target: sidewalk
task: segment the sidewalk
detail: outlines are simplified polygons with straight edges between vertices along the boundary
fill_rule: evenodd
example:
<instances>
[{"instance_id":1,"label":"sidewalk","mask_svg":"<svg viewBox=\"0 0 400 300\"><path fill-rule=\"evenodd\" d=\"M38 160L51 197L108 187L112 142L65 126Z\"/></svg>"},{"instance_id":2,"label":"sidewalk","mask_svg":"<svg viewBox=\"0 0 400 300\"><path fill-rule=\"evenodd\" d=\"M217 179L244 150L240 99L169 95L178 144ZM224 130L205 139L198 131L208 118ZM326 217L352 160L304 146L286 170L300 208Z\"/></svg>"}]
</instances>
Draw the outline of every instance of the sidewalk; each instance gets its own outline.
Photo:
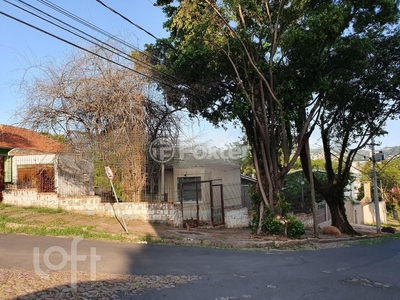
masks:
<instances>
[{"instance_id":1,"label":"sidewalk","mask_svg":"<svg viewBox=\"0 0 400 300\"><path fill-rule=\"evenodd\" d=\"M263 235L254 235L249 228L239 229L231 229L223 227L205 228L191 228L189 231L183 228L176 228L160 225L156 225L153 229L157 232L157 236L151 236L151 241L155 243L162 243L180 245L191 245L215 247L228 248L255 249L262 249L266 250L278 248L302 247L306 249L310 248L314 249L332 247L339 247L338 243L348 242L375 237L377 236L375 227L363 225L352 225L355 230L359 232L362 236L352 236L343 234L337 237L324 234L320 231L317 239L312 231L306 231L306 234L299 239L291 239L279 236ZM146 243L150 241L139 241L139 243Z\"/></svg>"}]
</instances>

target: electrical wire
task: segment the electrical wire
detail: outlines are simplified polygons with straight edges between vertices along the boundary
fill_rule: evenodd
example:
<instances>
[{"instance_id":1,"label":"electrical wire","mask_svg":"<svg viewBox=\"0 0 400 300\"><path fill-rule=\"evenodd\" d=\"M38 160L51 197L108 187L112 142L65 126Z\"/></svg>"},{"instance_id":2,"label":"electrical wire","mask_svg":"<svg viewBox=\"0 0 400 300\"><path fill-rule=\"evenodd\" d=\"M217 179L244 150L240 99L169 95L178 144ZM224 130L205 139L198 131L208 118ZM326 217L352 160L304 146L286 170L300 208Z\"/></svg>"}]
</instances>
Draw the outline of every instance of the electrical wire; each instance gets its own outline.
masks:
<instances>
[{"instance_id":1,"label":"electrical wire","mask_svg":"<svg viewBox=\"0 0 400 300\"><path fill-rule=\"evenodd\" d=\"M122 18L140 30L144 32L153 38L157 41L161 41L157 37L150 32L145 29L139 25L133 22L128 18L123 15L112 8L104 3L100 0L95 0L99 3L108 9ZM173 47L167 43L164 44L168 46L171 47ZM44 0L40 0L42 1Z\"/></svg>"},{"instance_id":2,"label":"electrical wire","mask_svg":"<svg viewBox=\"0 0 400 300\"><path fill-rule=\"evenodd\" d=\"M64 27L37 15L34 13L24 9L17 5L12 3L7 0L3 0L6 2L14 6L47 22L57 27L83 39L88 42L93 44L98 47L108 50L114 54L119 56L130 61L134 61L149 69L154 70L153 65L145 62L139 59L135 58L119 49L75 27L31 5L21 0L15 0L17 1L41 13L41 14L51 18L62 24L63 24L75 30L108 47L115 50L115 51L110 50L105 48L101 45L94 42ZM155 70L157 72L175 81L179 81L179 79L169 74L159 70ZM97 27L88 22L84 21L84 25L89 24L89 28ZM101 33L105 32L107 37L113 37L112 35L102 30L101 29ZM144 55L146 55L143 51L137 50L139 52ZM134 47L134 46L124 43L125 44ZM70 13L68 14L74 16L74 15Z\"/></svg>"},{"instance_id":3,"label":"electrical wire","mask_svg":"<svg viewBox=\"0 0 400 300\"><path fill-rule=\"evenodd\" d=\"M62 8L47 0L36 0L59 12L71 18L92 29L104 34L108 37L114 38L116 37L110 34L96 26L84 20ZM97 0L96 1L134 26L147 34L153 38L157 41L165 45L174 51L179 52L183 55L189 57L179 51L170 44L161 39L158 38L153 34L139 25L131 21L131 20L107 5L101 1ZM163 72L159 70L155 70L158 72L176 81L178 85L181 85L181 87L193 92L193 93L201 96L202 94L200 91L188 85L181 80L170 74ZM151 56L130 44L128 46L133 48L142 54L148 57L152 58L156 60L161 61L161 59L153 56ZM126 44L126 42L118 38L115 39L120 42ZM182 88L178 90L182 92ZM159 82L159 79L154 81ZM169 67L170 69L174 70L173 68ZM136 57L134 60L138 60ZM16 1L22 1L18 0Z\"/></svg>"},{"instance_id":4,"label":"electrical wire","mask_svg":"<svg viewBox=\"0 0 400 300\"><path fill-rule=\"evenodd\" d=\"M83 25L88 27L93 30L105 36L110 39L115 41L126 46L127 47L135 50L150 58L160 61L160 59L154 56L152 56L140 50L139 48L112 34L85 20L55 4L51 3L50 1L42 0L38 0L39 2L60 13L70 18ZM18 0L16 1L20 1L22 0Z\"/></svg>"},{"instance_id":5,"label":"electrical wire","mask_svg":"<svg viewBox=\"0 0 400 300\"><path fill-rule=\"evenodd\" d=\"M200 91L198 89L184 83L179 79L169 74L153 68L153 65L147 65L147 67L169 78L169 81L164 81L160 78L156 78L136 70L125 65L103 56L75 43L68 41L68 40L41 28L4 12L0 12L1 14L25 25L48 35L52 37L93 55L131 71L171 89L179 92L183 98L190 97L199 98L203 98L206 96ZM49 1L41 0L36 0L44 4L45 4L49 7L54 9L58 12L61 12L68 17L105 35L112 38L114 40L121 40L92 24L61 8L53 4ZM57 18L49 16L57 22L65 25L95 40L96 38ZM57 25L52 22L40 17L30 12L29 13L58 27L78 37L83 38L81 35L67 29L61 25ZM100 41L102 45L97 44L93 41L85 39L91 43L96 45L104 50L111 51L103 46L107 45L110 47L107 43ZM48 16L50 15L30 5L29 6L44 15ZM188 107L183 100L179 106L182 108ZM138 62L139 60L134 57L129 57L130 61ZM4 1L27 12L29 12L13 4L6 0ZM15 0L22 4L27 5L24 1L20 0ZM137 50L143 54L145 53L139 50ZM196 102L192 102L193 105Z\"/></svg>"},{"instance_id":6,"label":"electrical wire","mask_svg":"<svg viewBox=\"0 0 400 300\"><path fill-rule=\"evenodd\" d=\"M138 71L127 66L108 58L69 41L20 19L0 11L1 14L23 24L39 31L59 40L79 49L90 53L96 56L106 60L119 66L134 72L149 79L178 91L184 93L192 89L181 82L175 86L146 74ZM16 0L19 2L34 9L44 15L49 16L59 22L98 41L125 54L127 56L123 58L133 61L136 61L143 65L147 66L148 68L152 68L152 65L143 62L130 56L122 51L78 29L77 28L58 19L20 0ZM42 17L6 0L3 1L14 6L45 21L87 41L113 53L121 57L121 55L94 42L76 33ZM105 33L106 36L110 37L114 37L114 40L119 40L105 31L100 29L92 24L83 20L64 10L72 18L81 20L86 25L92 28L94 27ZM162 71L156 70L158 72L178 82L178 79ZM144 52L139 50L141 54ZM37 0L43 2L45 1Z\"/></svg>"},{"instance_id":7,"label":"electrical wire","mask_svg":"<svg viewBox=\"0 0 400 300\"><path fill-rule=\"evenodd\" d=\"M100 0L94 0L96 1L108 9L122 18L128 22L144 32L155 39L155 40L159 42L176 52L190 59L191 58L177 49L171 44L166 42L165 40L157 38L157 37L150 32L133 22L128 18L123 15L111 7L107 5ZM152 4L155 5L155 3Z\"/></svg>"},{"instance_id":8,"label":"electrical wire","mask_svg":"<svg viewBox=\"0 0 400 300\"><path fill-rule=\"evenodd\" d=\"M77 48L84 51L103 59L107 61L115 64L121 67L129 70L149 79L154 80L156 80L155 79L148 75L126 66L120 63L114 61L106 57L100 55L90 50L71 42L67 40L42 29L22 20L8 14L1 11L0 10L0 14L12 19L23 24L39 31L59 40ZM160 83L174 89L177 89L177 87L167 84L168 83L157 81Z\"/></svg>"}]
</instances>

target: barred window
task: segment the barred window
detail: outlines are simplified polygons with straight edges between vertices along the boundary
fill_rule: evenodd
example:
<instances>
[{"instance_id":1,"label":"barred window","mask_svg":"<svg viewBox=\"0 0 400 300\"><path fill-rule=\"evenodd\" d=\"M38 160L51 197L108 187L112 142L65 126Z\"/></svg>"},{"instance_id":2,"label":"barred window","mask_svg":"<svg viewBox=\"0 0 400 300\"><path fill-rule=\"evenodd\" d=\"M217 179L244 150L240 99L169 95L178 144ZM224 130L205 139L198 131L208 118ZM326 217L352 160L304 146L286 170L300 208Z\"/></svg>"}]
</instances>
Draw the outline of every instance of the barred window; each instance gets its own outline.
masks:
<instances>
[{"instance_id":1,"label":"barred window","mask_svg":"<svg viewBox=\"0 0 400 300\"><path fill-rule=\"evenodd\" d=\"M179 202L181 202L183 196L183 202L196 201L196 190L197 192L198 201L201 201L202 197L201 192L201 177L178 177L178 196Z\"/></svg>"}]
</instances>

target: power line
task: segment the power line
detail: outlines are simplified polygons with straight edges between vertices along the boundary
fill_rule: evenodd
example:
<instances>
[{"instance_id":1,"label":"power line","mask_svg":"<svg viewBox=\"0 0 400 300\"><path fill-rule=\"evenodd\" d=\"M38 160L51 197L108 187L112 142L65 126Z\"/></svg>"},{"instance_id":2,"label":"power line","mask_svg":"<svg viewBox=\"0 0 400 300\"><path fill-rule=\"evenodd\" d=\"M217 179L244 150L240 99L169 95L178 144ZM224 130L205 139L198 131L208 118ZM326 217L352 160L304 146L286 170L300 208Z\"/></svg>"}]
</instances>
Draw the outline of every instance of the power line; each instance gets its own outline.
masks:
<instances>
[{"instance_id":1,"label":"power line","mask_svg":"<svg viewBox=\"0 0 400 300\"><path fill-rule=\"evenodd\" d=\"M40 2L50 7L55 7L54 9L59 12L63 13L64 15L69 16L73 19L76 20L82 24L88 26L96 31L100 30L100 33L105 33L105 35L114 39L116 37L110 34L96 26L84 20L62 8L54 4L47 0L37 0ZM133 25L155 39L159 42L165 45L175 51L179 51L171 45L163 40L159 39L154 35L139 25L133 22L128 18L124 16L112 8L108 6L101 1L95 0L108 9ZM188 85L181 80L174 76L165 72L156 69L156 72L160 73L175 81L180 85L188 90L201 95L200 91ZM144 52L130 44L127 44L128 46L133 48L145 56L161 61L161 59L148 54ZM130 57L134 60L136 60L152 68L153 66L143 62L136 58ZM152 79L158 83L166 84L158 79ZM116 39L120 42L126 43L117 37ZM183 89L176 89L183 93ZM182 53L181 54L187 57L189 57ZM165 86L171 86L170 84ZM169 67L173 70L173 68ZM18 0L16 1L22 1Z\"/></svg>"},{"instance_id":2,"label":"power line","mask_svg":"<svg viewBox=\"0 0 400 300\"><path fill-rule=\"evenodd\" d=\"M66 43L79 49L90 53L98 57L106 60L119 66L134 72L140 75L157 82L163 85L179 91L184 93L184 90L146 74L138 71L120 63L106 57L100 55L94 52L76 44L58 36L47 31L6 13L0 11L0 13L14 20L39 31L59 40ZM108 49L103 46L96 43L62 26L58 25L53 22L46 19L17 5L5 0L8 4L10 4L45 21L87 41L99 47L109 51L121 57L121 55ZM52 18L92 38L99 41L103 44L115 49L120 52L124 53L127 57L123 57L126 59L129 57L131 61L135 61L132 57L118 49L105 43L90 35L80 30L75 27L64 22L54 17L50 16ZM16 0L48 16L48 14L20 0ZM158 72L178 82L178 79L162 71L156 70ZM143 65L146 65L149 69L152 65L143 62L137 59L134 59L137 61ZM111 34L107 33L108 36L112 36ZM192 88L187 87L188 91ZM88 22L84 21L86 23L92 25ZM74 15L70 14L72 16Z\"/></svg>"},{"instance_id":3,"label":"power line","mask_svg":"<svg viewBox=\"0 0 400 300\"><path fill-rule=\"evenodd\" d=\"M111 7L107 5L100 0L95 0L99 3L108 9L122 18L128 22L144 32L155 39L157 41L161 43L174 51L179 52L179 54L180 54L190 59L191 58L177 49L171 44L166 42L163 40L158 38L150 32L138 25ZM155 4L154 2L153 5Z\"/></svg>"},{"instance_id":4,"label":"power line","mask_svg":"<svg viewBox=\"0 0 400 300\"><path fill-rule=\"evenodd\" d=\"M104 59L121 67L129 70L147 78L154 80L153 78L147 75L136 70L114 61L106 57L104 57L94 52L76 44L69 41L53 34L40 28L33 25L17 18L10 15L1 11L0 10L0 14L12 19L25 25L37 30L50 36L66 43L84 51L89 52L89 53L98 57ZM165 83L160 82L160 83L165 84L170 87L176 89L176 87L171 86Z\"/></svg>"},{"instance_id":5,"label":"power line","mask_svg":"<svg viewBox=\"0 0 400 300\"><path fill-rule=\"evenodd\" d=\"M172 45L168 43L163 40L158 38L150 32L145 29L132 21L111 7L107 5L100 0L96 0L97 2L105 7L125 20L129 23L136 27L155 39L157 41L161 43L176 52L177 52L187 58L192 59L185 54L186 53L183 53L177 49ZM184 85L185 87L195 92L200 94L200 91L197 90L192 87L185 84Z\"/></svg>"},{"instance_id":6,"label":"power line","mask_svg":"<svg viewBox=\"0 0 400 300\"><path fill-rule=\"evenodd\" d=\"M114 64L134 72L153 81L177 91L187 96L189 92L192 97L204 97L201 92L194 88L185 84L179 79L169 74L159 70L153 69L153 65L144 62L125 53L117 48L114 47L71 25L56 18L33 6L28 4L21 0L15 0L35 10L59 23L63 24L101 43L103 45L100 45L91 40L86 39L77 33L66 28L62 25L58 25L20 7L5 0L7 3L12 5L45 21L87 41L103 49L111 52L121 57L121 54L113 52L112 50L106 48L104 45L113 48L127 56L123 58L138 62L148 68L150 68L176 83L170 83L138 71L123 64L110 59L67 40L61 37L51 33L32 24L12 16L4 12L0 13L14 20L39 31L79 49L85 51ZM137 48L92 24L84 20L62 8L48 1L42 0L37 0L40 2L74 20L118 42L133 48L133 49L137 49ZM147 55L143 51L136 50L144 55ZM183 102L180 106L184 107L186 106ZM175 50L171 45L167 45L171 48Z\"/></svg>"},{"instance_id":7,"label":"power line","mask_svg":"<svg viewBox=\"0 0 400 300\"><path fill-rule=\"evenodd\" d=\"M137 47L114 35L113 35L106 31L91 23L66 10L61 7L54 4L49 1L42 0L38 0L38 1L64 15L91 29L96 31L110 39L115 41L128 47L142 53L144 55L150 58L154 59L159 60L159 58L149 55L148 54L143 52ZM17 0L20 1L22 0Z\"/></svg>"},{"instance_id":8,"label":"power line","mask_svg":"<svg viewBox=\"0 0 400 300\"><path fill-rule=\"evenodd\" d=\"M115 10L109 6L108 6L100 0L95 0L99 3L108 9L122 18L131 24L144 32L155 39L155 40L159 40L156 36L151 33L139 25L133 22L128 18L123 15Z\"/></svg>"},{"instance_id":9,"label":"power line","mask_svg":"<svg viewBox=\"0 0 400 300\"><path fill-rule=\"evenodd\" d=\"M45 12L21 0L16 0L27 6L41 13L41 14L51 18L62 24L63 24L75 30L108 47L117 51L117 52L105 48L101 45L96 43L91 40L68 29L67 29L61 25L58 25L51 21L39 16L38 15L23 8L6 0L4 1L10 4L51 24L57 27L83 39L99 47L107 50L123 58L131 61L135 61L147 68L152 69L153 65L133 57L119 49L77 28ZM160 73L176 81L180 81L175 77L160 70L156 70L156 72ZM103 30L99 32L115 40L122 41L122 40L116 38ZM90 23L83 20L84 22L83 24L90 27L90 28L94 27L99 28ZM146 56L151 57L138 49L137 51ZM135 49L134 45L130 45L127 43L123 43L126 45ZM73 16L73 18L77 17L71 13L68 13L68 16Z\"/></svg>"}]
</instances>

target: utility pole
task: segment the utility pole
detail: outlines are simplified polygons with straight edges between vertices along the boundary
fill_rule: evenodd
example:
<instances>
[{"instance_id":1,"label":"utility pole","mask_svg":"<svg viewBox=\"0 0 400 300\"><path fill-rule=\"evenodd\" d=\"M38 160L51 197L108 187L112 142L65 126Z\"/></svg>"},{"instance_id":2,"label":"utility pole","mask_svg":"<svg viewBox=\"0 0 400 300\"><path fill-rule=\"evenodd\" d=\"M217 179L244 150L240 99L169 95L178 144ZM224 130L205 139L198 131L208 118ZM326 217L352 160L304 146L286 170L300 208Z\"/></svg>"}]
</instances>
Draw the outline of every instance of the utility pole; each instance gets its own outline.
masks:
<instances>
[{"instance_id":1,"label":"utility pole","mask_svg":"<svg viewBox=\"0 0 400 300\"><path fill-rule=\"evenodd\" d=\"M372 162L372 168L373 186L375 211L376 219L376 229L378 234L381 234L381 226L380 213L380 209L378 197L377 185L376 164L377 161L382 161L384 158L382 152L375 154L375 148L374 137L372 137L371 142L371 146L372 158L371 156Z\"/></svg>"}]
</instances>

